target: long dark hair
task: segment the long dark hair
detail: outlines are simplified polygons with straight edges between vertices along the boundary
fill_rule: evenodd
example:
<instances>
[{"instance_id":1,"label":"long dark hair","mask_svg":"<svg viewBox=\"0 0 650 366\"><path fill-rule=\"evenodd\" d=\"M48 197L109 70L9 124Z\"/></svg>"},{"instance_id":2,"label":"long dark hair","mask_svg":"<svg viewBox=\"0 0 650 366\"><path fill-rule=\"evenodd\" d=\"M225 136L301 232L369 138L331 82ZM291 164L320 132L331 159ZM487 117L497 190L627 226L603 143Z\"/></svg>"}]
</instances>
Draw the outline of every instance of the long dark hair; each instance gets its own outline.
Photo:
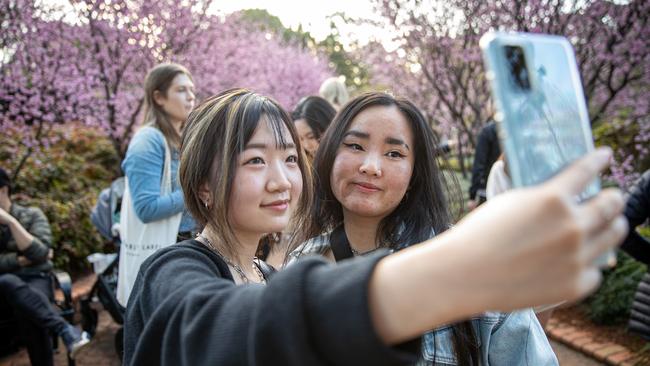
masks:
<instances>
[{"instance_id":1,"label":"long dark hair","mask_svg":"<svg viewBox=\"0 0 650 366\"><path fill-rule=\"evenodd\" d=\"M332 105L326 100L318 96L309 96L302 99L294 109L292 116L293 120L304 119L311 129L316 139L320 139L336 114L336 111Z\"/></svg>"},{"instance_id":2,"label":"long dark hair","mask_svg":"<svg viewBox=\"0 0 650 366\"><path fill-rule=\"evenodd\" d=\"M455 191L440 170L437 161L438 142L435 134L423 115L414 104L403 98L397 98L385 93L371 92L359 96L348 103L334 119L322 139L314 161L314 170L316 178L315 199L311 214L312 219L305 233L309 237L314 237L334 229L343 223L343 211L340 203L333 194L330 183L332 168L339 148L348 129L357 115L368 108L375 106L395 106L401 111L409 122L414 138L413 148L415 159L413 172L409 185L409 189L396 209L382 220L378 228L377 245L397 250L430 239L432 228L437 235L448 229L451 224L448 202L449 193ZM477 365L479 358L477 341L470 321L454 324L453 329L454 348L460 365Z\"/></svg>"}]
</instances>

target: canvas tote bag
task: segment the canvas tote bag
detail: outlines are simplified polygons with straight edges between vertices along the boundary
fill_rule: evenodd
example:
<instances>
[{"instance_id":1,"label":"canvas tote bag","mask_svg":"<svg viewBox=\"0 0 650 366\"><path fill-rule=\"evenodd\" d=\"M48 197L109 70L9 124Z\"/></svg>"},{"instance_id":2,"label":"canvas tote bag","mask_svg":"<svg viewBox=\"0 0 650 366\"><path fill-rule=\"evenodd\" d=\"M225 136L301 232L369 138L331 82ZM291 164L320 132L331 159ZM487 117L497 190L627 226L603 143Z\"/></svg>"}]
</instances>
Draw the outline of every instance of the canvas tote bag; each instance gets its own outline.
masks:
<instances>
[{"instance_id":1,"label":"canvas tote bag","mask_svg":"<svg viewBox=\"0 0 650 366\"><path fill-rule=\"evenodd\" d=\"M143 223L136 214L134 208L127 178L125 176L125 189L121 206L120 235L121 241L119 263L117 294L118 302L125 307L132 289L142 262L157 250L176 243L182 212L176 214L167 218L148 223ZM171 153L166 140L164 138L165 154L164 166L161 184L161 195L166 195L172 193L171 158Z\"/></svg>"}]
</instances>

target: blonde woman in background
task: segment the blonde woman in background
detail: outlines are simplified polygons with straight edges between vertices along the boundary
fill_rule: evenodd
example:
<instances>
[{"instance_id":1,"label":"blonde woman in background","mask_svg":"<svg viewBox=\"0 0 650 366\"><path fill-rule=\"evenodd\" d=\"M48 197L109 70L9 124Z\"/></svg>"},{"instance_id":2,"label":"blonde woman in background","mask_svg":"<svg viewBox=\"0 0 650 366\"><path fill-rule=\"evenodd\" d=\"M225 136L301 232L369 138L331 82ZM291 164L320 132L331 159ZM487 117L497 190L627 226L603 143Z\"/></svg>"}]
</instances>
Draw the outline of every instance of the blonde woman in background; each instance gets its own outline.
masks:
<instances>
[{"instance_id":1,"label":"blonde woman in background","mask_svg":"<svg viewBox=\"0 0 650 366\"><path fill-rule=\"evenodd\" d=\"M325 80L321 85L319 91L319 95L331 103L334 108L338 111L340 110L342 106L346 104L349 99L349 94L345 85L343 77L332 77Z\"/></svg>"}]
</instances>

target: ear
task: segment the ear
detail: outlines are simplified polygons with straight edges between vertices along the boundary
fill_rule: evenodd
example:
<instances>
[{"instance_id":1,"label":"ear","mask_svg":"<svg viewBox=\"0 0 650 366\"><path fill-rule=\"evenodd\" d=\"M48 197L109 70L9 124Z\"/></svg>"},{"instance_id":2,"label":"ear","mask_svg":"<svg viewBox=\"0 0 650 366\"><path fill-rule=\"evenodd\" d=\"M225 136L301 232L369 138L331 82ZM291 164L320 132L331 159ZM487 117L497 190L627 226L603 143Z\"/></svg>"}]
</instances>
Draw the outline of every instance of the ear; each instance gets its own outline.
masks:
<instances>
[{"instance_id":1,"label":"ear","mask_svg":"<svg viewBox=\"0 0 650 366\"><path fill-rule=\"evenodd\" d=\"M200 187L198 192L199 196L199 197L205 206L210 207L213 205L213 200L212 193L209 188L207 184L208 183L203 183Z\"/></svg>"},{"instance_id":2,"label":"ear","mask_svg":"<svg viewBox=\"0 0 650 366\"><path fill-rule=\"evenodd\" d=\"M158 106L162 106L166 100L166 98L159 90L155 90L153 96L154 101Z\"/></svg>"}]
</instances>

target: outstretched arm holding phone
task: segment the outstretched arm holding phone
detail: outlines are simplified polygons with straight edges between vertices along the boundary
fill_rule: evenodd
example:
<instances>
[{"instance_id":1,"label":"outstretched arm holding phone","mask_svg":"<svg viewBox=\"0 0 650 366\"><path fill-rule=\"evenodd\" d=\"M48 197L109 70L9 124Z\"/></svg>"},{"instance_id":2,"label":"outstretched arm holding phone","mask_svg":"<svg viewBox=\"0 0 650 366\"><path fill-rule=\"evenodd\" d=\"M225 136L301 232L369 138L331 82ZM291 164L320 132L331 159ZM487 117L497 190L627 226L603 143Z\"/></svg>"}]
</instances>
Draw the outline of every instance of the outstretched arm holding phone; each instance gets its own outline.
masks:
<instances>
[{"instance_id":1,"label":"outstretched arm holding phone","mask_svg":"<svg viewBox=\"0 0 650 366\"><path fill-rule=\"evenodd\" d=\"M600 149L577 161L551 180L539 186L517 190L498 196L467 216L453 228L431 240L431 245L418 245L401 251L382 260L377 266L370 283L370 310L380 337L389 344L394 344L416 337L432 327L468 317L486 310L506 311L565 300L574 300L584 296L596 287L601 275L595 260L598 256L617 245L627 232L627 224L622 215L623 199L619 191L614 189L604 190L590 200L579 204L575 197L606 167L612 151Z\"/></svg>"}]
</instances>

